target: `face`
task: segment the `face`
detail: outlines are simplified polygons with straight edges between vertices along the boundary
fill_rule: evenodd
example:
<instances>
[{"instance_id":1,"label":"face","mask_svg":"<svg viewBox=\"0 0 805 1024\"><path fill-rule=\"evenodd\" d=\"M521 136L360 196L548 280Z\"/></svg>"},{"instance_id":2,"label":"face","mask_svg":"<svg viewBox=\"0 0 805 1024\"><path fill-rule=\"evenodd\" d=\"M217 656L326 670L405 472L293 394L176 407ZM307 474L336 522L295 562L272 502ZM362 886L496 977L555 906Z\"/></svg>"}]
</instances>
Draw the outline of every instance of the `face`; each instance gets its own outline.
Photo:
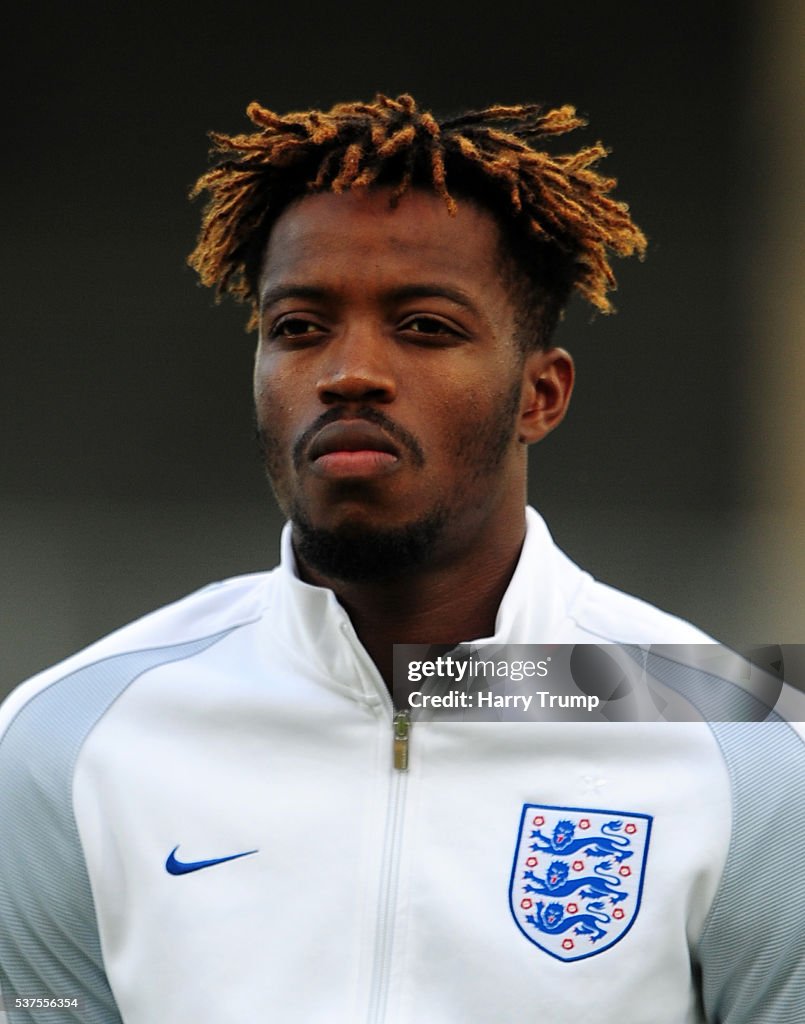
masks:
<instances>
[{"instance_id":1,"label":"face","mask_svg":"<svg viewBox=\"0 0 805 1024\"><path fill-rule=\"evenodd\" d=\"M412 190L392 209L386 188L359 193L313 195L296 202L280 216L270 235L260 279L261 319L254 380L257 423L270 479L281 508L293 520L296 551L304 565L325 576L353 580L399 574L424 562L460 556L498 518L523 507L526 445L541 390L534 382L534 365L545 353L524 358L515 339L515 311L497 265L499 233L492 215L465 201L452 217L440 197Z\"/></svg>"}]
</instances>

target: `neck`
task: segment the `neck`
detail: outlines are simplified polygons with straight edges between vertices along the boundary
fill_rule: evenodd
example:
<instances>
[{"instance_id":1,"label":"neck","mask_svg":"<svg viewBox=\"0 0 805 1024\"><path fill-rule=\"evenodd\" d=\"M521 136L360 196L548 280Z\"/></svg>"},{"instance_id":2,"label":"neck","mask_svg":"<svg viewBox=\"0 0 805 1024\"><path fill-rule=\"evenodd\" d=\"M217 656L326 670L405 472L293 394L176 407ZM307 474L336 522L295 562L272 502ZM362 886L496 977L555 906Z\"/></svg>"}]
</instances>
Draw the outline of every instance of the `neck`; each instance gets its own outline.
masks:
<instances>
[{"instance_id":1,"label":"neck","mask_svg":"<svg viewBox=\"0 0 805 1024\"><path fill-rule=\"evenodd\" d=\"M347 612L359 638L390 689L392 685L393 644L455 644L493 635L499 606L517 565L525 533L523 511L519 515L497 523L488 536L474 536L471 549L441 561L431 560L429 565L393 579L364 582L349 582L325 577L308 566L299 564L300 574L307 582L332 589Z\"/></svg>"}]
</instances>

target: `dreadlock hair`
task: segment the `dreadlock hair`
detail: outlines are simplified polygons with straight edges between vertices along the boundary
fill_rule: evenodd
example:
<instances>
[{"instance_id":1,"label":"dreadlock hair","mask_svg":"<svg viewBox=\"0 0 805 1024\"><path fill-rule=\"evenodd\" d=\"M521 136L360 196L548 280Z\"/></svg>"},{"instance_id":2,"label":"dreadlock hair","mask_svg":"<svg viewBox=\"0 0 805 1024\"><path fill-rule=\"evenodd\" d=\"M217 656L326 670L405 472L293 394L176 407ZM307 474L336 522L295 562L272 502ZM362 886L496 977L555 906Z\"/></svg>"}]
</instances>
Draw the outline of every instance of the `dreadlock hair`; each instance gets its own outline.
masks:
<instances>
[{"instance_id":1,"label":"dreadlock hair","mask_svg":"<svg viewBox=\"0 0 805 1024\"><path fill-rule=\"evenodd\" d=\"M600 175L594 168L607 151L600 142L570 154L552 155L534 146L537 141L556 137L586 124L571 105L545 111L539 105L495 106L439 121L405 93L394 99L378 93L373 103L339 103L327 111L311 110L280 115L252 102L246 112L258 131L233 136L209 133L220 161L198 179L189 196L209 193L197 246L187 260L205 285L215 287L217 301L226 293L251 305L250 330L258 321L258 282L262 259L272 226L291 202L308 194L390 186L393 207L410 188L427 188L443 199L450 214L457 212L456 196L475 202L493 214L500 228L504 275L518 312L518 329L524 349L546 344L574 288L603 314L614 311L607 294L617 286L608 255L644 254L647 239L630 218L627 205L609 197L617 181Z\"/></svg>"}]
</instances>

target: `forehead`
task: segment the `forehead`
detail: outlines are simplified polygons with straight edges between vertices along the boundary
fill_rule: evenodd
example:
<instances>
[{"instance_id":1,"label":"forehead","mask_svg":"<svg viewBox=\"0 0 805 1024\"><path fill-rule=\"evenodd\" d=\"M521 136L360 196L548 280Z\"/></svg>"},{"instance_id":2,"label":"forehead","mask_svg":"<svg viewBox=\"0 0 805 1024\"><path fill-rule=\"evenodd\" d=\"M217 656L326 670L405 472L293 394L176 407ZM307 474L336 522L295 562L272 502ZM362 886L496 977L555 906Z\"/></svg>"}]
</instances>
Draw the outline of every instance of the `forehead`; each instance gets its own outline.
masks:
<instances>
[{"instance_id":1,"label":"forehead","mask_svg":"<svg viewBox=\"0 0 805 1024\"><path fill-rule=\"evenodd\" d=\"M371 277L376 281L398 282L400 278L427 280L431 278L459 287L475 289L500 288L499 262L500 232L492 215L468 200L459 201L457 212L452 216L442 198L419 189L406 192L395 207L391 205L391 189L379 188L359 192L314 194L297 201L281 214L272 230L264 254L259 288L262 295L269 287L310 278L325 279Z\"/></svg>"}]
</instances>

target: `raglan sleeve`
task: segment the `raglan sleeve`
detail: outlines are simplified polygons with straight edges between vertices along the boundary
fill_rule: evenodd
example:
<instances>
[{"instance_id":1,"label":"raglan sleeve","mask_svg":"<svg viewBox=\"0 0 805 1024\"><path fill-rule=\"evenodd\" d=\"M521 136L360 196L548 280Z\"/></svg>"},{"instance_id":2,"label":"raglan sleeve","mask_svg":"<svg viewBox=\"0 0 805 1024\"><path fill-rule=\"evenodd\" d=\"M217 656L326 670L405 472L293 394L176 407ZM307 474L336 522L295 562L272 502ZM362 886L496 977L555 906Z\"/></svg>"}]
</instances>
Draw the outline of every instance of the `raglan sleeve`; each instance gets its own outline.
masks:
<instances>
[{"instance_id":1,"label":"raglan sleeve","mask_svg":"<svg viewBox=\"0 0 805 1024\"><path fill-rule=\"evenodd\" d=\"M14 694L0 711L0 978L0 1022L11 1024L59 1024L123 1024L105 974L91 889L72 808L72 776L76 753L82 737L71 724L68 695L52 685L23 700Z\"/></svg>"},{"instance_id":2,"label":"raglan sleeve","mask_svg":"<svg viewBox=\"0 0 805 1024\"><path fill-rule=\"evenodd\" d=\"M733 798L733 818L730 850L719 889L705 925L697 951L706 1020L712 1024L801 1024L805 1019L805 875L801 850L805 841L805 745L801 729L778 717L774 721L717 723L713 727L730 774Z\"/></svg>"}]
</instances>

